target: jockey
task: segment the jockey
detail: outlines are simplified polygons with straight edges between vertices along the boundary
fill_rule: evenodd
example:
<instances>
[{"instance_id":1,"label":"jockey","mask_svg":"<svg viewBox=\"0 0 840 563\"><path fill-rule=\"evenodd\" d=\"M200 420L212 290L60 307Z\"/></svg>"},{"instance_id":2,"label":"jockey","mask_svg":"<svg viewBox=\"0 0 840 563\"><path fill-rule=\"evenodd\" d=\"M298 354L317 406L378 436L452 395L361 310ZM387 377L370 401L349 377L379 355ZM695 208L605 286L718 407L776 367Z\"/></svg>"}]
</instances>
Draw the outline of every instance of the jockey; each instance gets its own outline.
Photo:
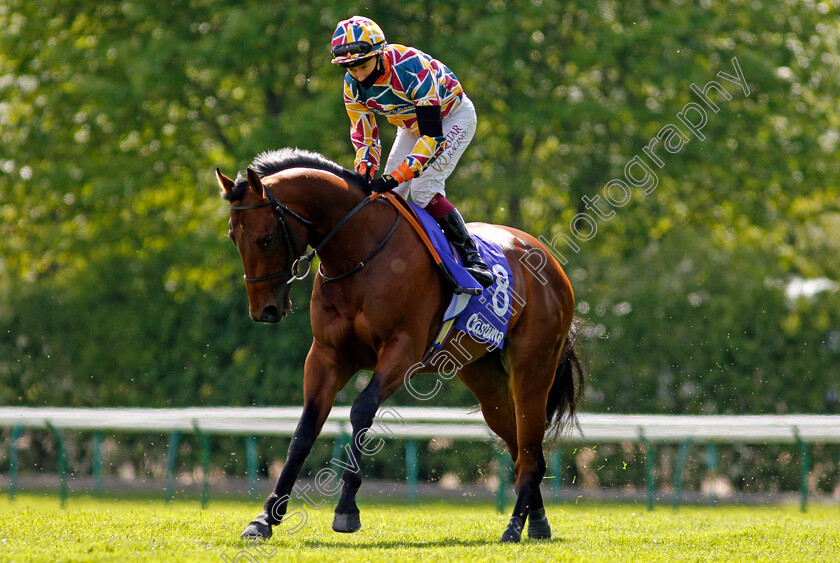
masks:
<instances>
[{"instance_id":1,"label":"jockey","mask_svg":"<svg viewBox=\"0 0 840 563\"><path fill-rule=\"evenodd\" d=\"M332 62L347 70L344 80L344 101L351 123L351 141L356 150L355 170L370 180L371 191L384 192L393 189L403 197L410 195L414 203L428 211L441 227L448 240L456 246L467 271L485 288L493 284L493 275L482 259L460 213L445 197L444 183L475 134L477 120L474 107L454 74L441 62L414 48L387 43L380 27L370 18L355 16L338 23L331 42ZM373 179L380 167L381 145L375 114L384 115L398 130L381 177Z\"/></svg>"}]
</instances>

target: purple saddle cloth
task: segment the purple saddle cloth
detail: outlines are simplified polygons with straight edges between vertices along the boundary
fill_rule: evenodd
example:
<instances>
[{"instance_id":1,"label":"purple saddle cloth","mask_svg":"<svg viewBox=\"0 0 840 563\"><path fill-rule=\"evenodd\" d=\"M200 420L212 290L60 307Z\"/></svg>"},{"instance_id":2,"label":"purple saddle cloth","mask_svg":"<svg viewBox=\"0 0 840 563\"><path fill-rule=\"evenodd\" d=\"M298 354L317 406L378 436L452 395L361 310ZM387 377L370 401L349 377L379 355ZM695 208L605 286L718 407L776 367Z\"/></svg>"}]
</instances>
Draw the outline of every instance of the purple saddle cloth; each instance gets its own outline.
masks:
<instances>
[{"instance_id":1,"label":"purple saddle cloth","mask_svg":"<svg viewBox=\"0 0 840 563\"><path fill-rule=\"evenodd\" d=\"M499 245L476 235L472 235L482 258L493 273L494 283L480 295L454 294L444 317L443 322L455 318L453 328L463 331L477 342L487 343L493 347L503 348L504 341L512 311L515 294L510 286L512 275L507 259ZM435 220L424 210L409 202L445 265L458 284L465 288L481 288L480 284L472 277L460 263L460 258L454 248L447 240L443 232Z\"/></svg>"}]
</instances>

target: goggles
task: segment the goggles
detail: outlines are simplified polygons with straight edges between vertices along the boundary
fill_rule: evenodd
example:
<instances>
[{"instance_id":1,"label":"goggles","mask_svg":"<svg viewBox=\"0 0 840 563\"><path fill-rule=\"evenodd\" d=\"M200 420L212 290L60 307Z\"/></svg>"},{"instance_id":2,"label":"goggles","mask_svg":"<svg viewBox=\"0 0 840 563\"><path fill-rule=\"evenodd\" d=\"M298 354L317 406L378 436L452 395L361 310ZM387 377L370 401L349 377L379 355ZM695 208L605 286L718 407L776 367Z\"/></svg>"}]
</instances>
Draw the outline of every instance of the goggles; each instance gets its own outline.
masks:
<instances>
[{"instance_id":1,"label":"goggles","mask_svg":"<svg viewBox=\"0 0 840 563\"><path fill-rule=\"evenodd\" d=\"M336 58L352 55L361 55L370 53L373 49L382 44L380 43L372 44L366 41L357 41L338 45L332 48L332 53L335 59Z\"/></svg>"}]
</instances>

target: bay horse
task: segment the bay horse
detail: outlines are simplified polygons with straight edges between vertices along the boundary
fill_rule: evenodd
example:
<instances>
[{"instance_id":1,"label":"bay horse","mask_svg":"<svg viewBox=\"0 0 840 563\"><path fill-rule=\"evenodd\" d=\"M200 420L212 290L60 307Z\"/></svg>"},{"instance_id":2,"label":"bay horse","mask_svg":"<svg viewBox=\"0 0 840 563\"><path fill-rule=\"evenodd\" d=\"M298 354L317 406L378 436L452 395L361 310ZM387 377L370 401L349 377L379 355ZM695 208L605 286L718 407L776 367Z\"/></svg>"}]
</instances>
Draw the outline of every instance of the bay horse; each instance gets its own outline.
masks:
<instances>
[{"instance_id":1,"label":"bay horse","mask_svg":"<svg viewBox=\"0 0 840 563\"><path fill-rule=\"evenodd\" d=\"M315 251L321 260L309 306L313 340L304 365L304 408L275 489L266 500L263 511L244 529L243 538L270 538L273 526L283 520L295 481L332 408L337 394L361 369L373 370L371 380L351 405L352 439L347 451L351 459L338 482L342 489L332 526L337 532L355 532L362 526L355 497L363 479L359 467L366 435L380 406L419 371L434 372L432 365L421 371L415 367L435 337L452 294L420 238L407 221L401 221L394 205L366 193L364 178L316 153L297 149L262 152L236 181L215 170L222 197L230 203L229 235L242 257L251 319L274 324L291 311L290 282L300 278L301 261L311 261ZM441 352L463 358L456 375L476 397L489 428L504 441L514 461L516 502L501 542L519 542L527 520L529 537L543 539L552 536L539 487L547 466L542 449L546 431L572 422L584 387L584 369L575 343L574 298L569 279L548 250L535 238L511 227L472 223L470 231L500 244L512 270L511 288L521 305L513 311L502 350L454 332ZM315 250L302 258L308 244Z\"/></svg>"}]
</instances>

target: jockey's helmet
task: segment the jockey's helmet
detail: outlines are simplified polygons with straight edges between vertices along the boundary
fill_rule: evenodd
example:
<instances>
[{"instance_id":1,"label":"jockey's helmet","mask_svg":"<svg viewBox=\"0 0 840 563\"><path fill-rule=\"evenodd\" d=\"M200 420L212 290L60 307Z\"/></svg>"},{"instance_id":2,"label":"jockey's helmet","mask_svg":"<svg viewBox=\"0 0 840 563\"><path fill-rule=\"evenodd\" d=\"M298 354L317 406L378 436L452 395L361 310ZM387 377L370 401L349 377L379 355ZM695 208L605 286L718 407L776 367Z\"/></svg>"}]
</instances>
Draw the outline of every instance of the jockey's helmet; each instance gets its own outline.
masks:
<instances>
[{"instance_id":1,"label":"jockey's helmet","mask_svg":"<svg viewBox=\"0 0 840 563\"><path fill-rule=\"evenodd\" d=\"M332 63L348 68L360 65L383 49L386 44L385 36L379 25L369 18L360 16L354 16L346 20L339 22L333 35L331 43Z\"/></svg>"}]
</instances>

